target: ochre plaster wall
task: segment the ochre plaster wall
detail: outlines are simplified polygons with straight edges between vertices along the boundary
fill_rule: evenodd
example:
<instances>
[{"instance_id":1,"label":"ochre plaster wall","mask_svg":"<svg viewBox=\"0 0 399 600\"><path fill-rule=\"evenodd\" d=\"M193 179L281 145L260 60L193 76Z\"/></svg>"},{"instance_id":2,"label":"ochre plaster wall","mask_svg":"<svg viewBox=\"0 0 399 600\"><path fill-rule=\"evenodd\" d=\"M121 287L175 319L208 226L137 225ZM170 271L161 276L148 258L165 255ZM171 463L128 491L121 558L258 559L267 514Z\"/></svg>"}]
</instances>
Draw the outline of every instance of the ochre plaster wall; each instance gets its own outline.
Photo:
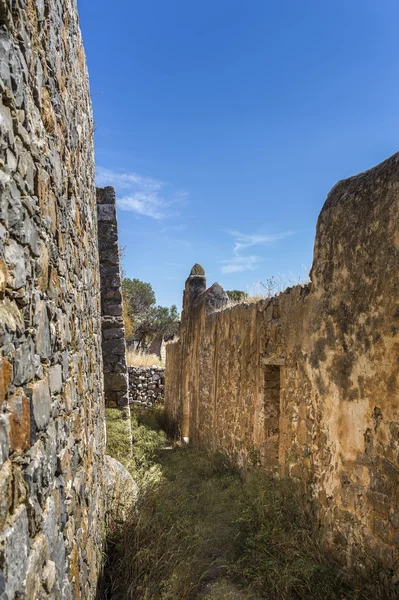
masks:
<instances>
[{"instance_id":1,"label":"ochre plaster wall","mask_svg":"<svg viewBox=\"0 0 399 600\"><path fill-rule=\"evenodd\" d=\"M362 550L392 571L398 571L399 543L399 384L399 155L395 155L374 169L337 184L329 195L318 221L311 281L308 286L289 289L277 297L254 304L243 304L211 314L207 309L205 286L192 285L193 275L186 281L180 340L167 346L165 405L170 423L193 443L225 452L241 465L255 460L266 469L279 472L300 480L315 503L331 544L343 562L349 562Z\"/></svg>"}]
</instances>

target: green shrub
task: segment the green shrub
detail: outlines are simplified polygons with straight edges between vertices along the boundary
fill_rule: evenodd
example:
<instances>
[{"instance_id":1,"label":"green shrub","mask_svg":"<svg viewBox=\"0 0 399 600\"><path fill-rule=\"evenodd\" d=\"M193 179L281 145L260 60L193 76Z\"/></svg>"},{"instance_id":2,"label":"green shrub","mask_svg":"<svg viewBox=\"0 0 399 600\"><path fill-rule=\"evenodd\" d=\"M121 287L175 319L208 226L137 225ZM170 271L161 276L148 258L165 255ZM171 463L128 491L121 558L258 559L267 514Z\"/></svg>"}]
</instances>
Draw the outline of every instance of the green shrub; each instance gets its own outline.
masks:
<instances>
[{"instance_id":1,"label":"green shrub","mask_svg":"<svg viewBox=\"0 0 399 600\"><path fill-rule=\"evenodd\" d=\"M160 467L155 459L159 450L166 445L166 436L158 424L155 430L154 426L160 418L159 409L148 411L146 417L139 411L132 409L130 422L133 447L131 452L128 434L129 430L127 421L123 419L121 411L117 409L106 409L107 445L106 452L121 462L129 471L138 485L142 494L148 485L152 485L160 476ZM145 424L146 418L149 424Z\"/></svg>"},{"instance_id":2,"label":"green shrub","mask_svg":"<svg viewBox=\"0 0 399 600\"><path fill-rule=\"evenodd\" d=\"M107 436L106 453L117 459L119 461L126 466L127 461L131 452L130 438L131 434L129 425L129 421L123 418L122 412L118 409L113 409L107 408L105 412L106 414L106 432Z\"/></svg>"}]
</instances>

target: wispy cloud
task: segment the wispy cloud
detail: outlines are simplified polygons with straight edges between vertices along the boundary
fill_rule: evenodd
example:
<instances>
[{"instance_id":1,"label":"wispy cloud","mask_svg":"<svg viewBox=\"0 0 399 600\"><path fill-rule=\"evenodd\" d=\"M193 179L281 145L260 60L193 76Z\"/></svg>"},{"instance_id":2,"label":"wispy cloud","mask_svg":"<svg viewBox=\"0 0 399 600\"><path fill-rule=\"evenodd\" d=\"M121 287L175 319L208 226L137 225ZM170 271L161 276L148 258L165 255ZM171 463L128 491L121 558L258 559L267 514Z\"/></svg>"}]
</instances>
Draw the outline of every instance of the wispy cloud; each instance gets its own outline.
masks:
<instances>
[{"instance_id":1,"label":"wispy cloud","mask_svg":"<svg viewBox=\"0 0 399 600\"><path fill-rule=\"evenodd\" d=\"M98 186L113 185L117 191L117 202L119 207L123 210L132 211L139 215L146 216L158 220L162 220L179 214L179 208L188 202L188 194L186 191L173 189L171 185L159 180L134 173L113 171L102 167L97 167L96 180Z\"/></svg>"},{"instance_id":2,"label":"wispy cloud","mask_svg":"<svg viewBox=\"0 0 399 600\"><path fill-rule=\"evenodd\" d=\"M233 256L229 259L222 261L221 271L226 274L250 270L254 270L263 259L257 255L243 256L241 252L247 248L259 245L270 245L293 234L290 232L286 232L275 234L244 234L234 230L227 230L226 232L230 235L235 238L235 242L233 250Z\"/></svg>"},{"instance_id":3,"label":"wispy cloud","mask_svg":"<svg viewBox=\"0 0 399 600\"><path fill-rule=\"evenodd\" d=\"M262 260L259 256L254 255L250 256L236 256L230 259L222 261L223 265L221 269L222 273L226 274L231 273L249 270L254 270L256 266Z\"/></svg>"},{"instance_id":4,"label":"wispy cloud","mask_svg":"<svg viewBox=\"0 0 399 600\"><path fill-rule=\"evenodd\" d=\"M236 240L234 248L234 252L238 252L242 249L250 247L261 244L266 245L271 244L292 235L292 232L286 232L275 234L269 234L265 235L257 234L243 234L237 231L233 230L226 230L227 233L237 239Z\"/></svg>"}]
</instances>

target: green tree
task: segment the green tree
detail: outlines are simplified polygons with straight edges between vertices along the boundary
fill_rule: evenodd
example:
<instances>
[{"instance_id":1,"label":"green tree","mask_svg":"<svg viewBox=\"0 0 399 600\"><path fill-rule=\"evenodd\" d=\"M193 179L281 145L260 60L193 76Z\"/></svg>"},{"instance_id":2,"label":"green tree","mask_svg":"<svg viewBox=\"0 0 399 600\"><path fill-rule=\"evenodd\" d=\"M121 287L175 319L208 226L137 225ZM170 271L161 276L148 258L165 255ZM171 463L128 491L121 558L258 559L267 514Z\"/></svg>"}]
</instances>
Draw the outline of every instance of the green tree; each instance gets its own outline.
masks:
<instances>
[{"instance_id":1,"label":"green tree","mask_svg":"<svg viewBox=\"0 0 399 600\"><path fill-rule=\"evenodd\" d=\"M238 290L227 290L226 292L228 296L230 301L235 302L243 302L247 299L247 295L244 291Z\"/></svg>"},{"instance_id":2,"label":"green tree","mask_svg":"<svg viewBox=\"0 0 399 600\"><path fill-rule=\"evenodd\" d=\"M153 307L145 316L137 326L134 332L134 337L138 344L138 348L145 350L152 341L157 338L162 338L169 337L177 332L179 325L179 315L176 307L174 304L171 308L159 306Z\"/></svg>"},{"instance_id":3,"label":"green tree","mask_svg":"<svg viewBox=\"0 0 399 600\"><path fill-rule=\"evenodd\" d=\"M170 308L159 306L155 309L154 317L155 327L158 335L163 338L169 337L177 332L179 325L179 314L176 305L172 305Z\"/></svg>"},{"instance_id":4,"label":"green tree","mask_svg":"<svg viewBox=\"0 0 399 600\"><path fill-rule=\"evenodd\" d=\"M134 321L135 319L147 314L156 303L155 294L151 284L143 282L136 278L134 279L124 278L122 286L123 286L124 298L127 301L131 315Z\"/></svg>"},{"instance_id":5,"label":"green tree","mask_svg":"<svg viewBox=\"0 0 399 600\"><path fill-rule=\"evenodd\" d=\"M127 340L128 342L134 340L138 343L138 348L145 350L152 341L157 338L164 338L173 335L177 332L179 325L179 314L175 305L169 308L156 305L155 293L150 283L143 282L138 279L132 279L124 278L122 286L124 303L125 321L125 327L127 331L129 327L132 333Z\"/></svg>"}]
</instances>

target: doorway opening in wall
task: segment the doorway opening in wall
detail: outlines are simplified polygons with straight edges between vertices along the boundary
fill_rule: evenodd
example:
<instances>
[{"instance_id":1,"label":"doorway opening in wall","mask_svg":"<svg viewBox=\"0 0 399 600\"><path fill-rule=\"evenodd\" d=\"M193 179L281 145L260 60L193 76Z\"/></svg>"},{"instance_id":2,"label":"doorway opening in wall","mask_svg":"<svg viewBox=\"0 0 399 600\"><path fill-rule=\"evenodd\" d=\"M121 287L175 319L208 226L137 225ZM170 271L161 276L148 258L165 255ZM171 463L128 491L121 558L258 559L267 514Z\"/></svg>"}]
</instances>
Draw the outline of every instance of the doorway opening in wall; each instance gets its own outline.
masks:
<instances>
[{"instance_id":1,"label":"doorway opening in wall","mask_svg":"<svg viewBox=\"0 0 399 600\"><path fill-rule=\"evenodd\" d=\"M280 430L279 426L280 414L280 387L281 368L277 365L264 365L264 440L261 446L261 462L263 467L274 467L278 466L279 452L279 436Z\"/></svg>"}]
</instances>

